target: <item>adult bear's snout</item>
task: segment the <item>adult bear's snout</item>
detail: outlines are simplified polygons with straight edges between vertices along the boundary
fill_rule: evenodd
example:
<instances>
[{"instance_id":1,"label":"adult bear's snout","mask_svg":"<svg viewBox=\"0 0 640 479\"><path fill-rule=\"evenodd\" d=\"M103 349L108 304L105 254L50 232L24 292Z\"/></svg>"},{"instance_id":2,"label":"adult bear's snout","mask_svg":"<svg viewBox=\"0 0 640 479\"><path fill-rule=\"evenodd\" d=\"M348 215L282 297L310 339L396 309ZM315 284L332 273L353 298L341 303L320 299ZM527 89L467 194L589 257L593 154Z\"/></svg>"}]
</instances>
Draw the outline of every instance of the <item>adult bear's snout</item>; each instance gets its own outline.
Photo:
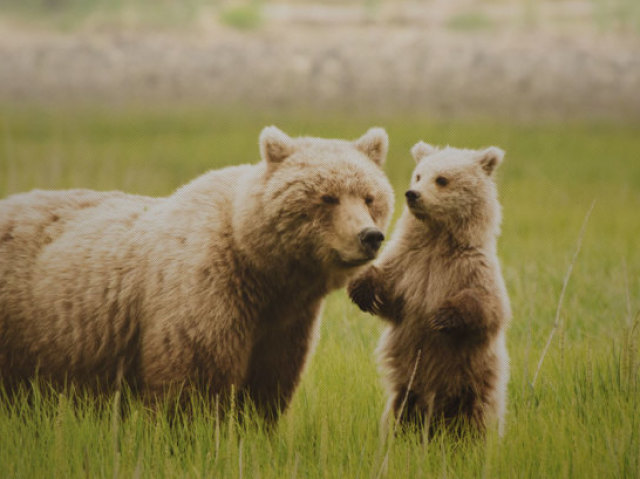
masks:
<instances>
[{"instance_id":1,"label":"adult bear's snout","mask_svg":"<svg viewBox=\"0 0 640 479\"><path fill-rule=\"evenodd\" d=\"M358 235L360 241L363 246L369 251L376 253L379 249L381 244L384 239L384 235L379 229L372 227L367 227L362 230Z\"/></svg>"}]
</instances>

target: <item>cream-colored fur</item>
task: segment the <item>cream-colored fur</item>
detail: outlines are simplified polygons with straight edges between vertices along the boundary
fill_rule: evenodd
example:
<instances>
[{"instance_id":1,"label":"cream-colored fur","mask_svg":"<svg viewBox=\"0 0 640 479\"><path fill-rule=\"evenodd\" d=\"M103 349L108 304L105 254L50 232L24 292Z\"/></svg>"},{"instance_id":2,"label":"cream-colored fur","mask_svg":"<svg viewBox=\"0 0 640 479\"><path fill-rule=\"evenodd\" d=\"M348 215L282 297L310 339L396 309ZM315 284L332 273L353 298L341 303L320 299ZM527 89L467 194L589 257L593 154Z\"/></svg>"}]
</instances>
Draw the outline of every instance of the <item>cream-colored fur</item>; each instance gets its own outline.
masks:
<instances>
[{"instance_id":1,"label":"cream-colored fur","mask_svg":"<svg viewBox=\"0 0 640 479\"><path fill-rule=\"evenodd\" d=\"M381 339L378 354L388 384L389 398L383 423L388 425L389 415L401 416L407 423L423 423L433 432L443 423L449 425L469 423L480 432L496 421L501 432L505 408L506 389L509 373L509 362L505 342L505 330L512 314L496 251L501 215L493 174L505 154L495 147L480 151L451 148L438 149L421 142L413 147L412 153L417 163L407 195L407 206L396 227L392 238L379 259L349 286L350 297L364 310L379 315L392 323Z\"/></svg>"},{"instance_id":2,"label":"cream-colored fur","mask_svg":"<svg viewBox=\"0 0 640 479\"><path fill-rule=\"evenodd\" d=\"M67 381L107 391L123 379L147 398L156 398L176 389L225 395L234 389L241 399L249 397L267 418L273 418L288 405L306 361L325 294L343 284L376 256L378 244L363 244L361 230L385 230L392 210L392 190L381 168L389 143L384 129L372 129L355 142L314 138L291 138L274 127L267 127L260 136L261 163L209 171L165 198L150 198L115 192L97 192L85 190L39 191L16 195L0 201L0 378L8 392L37 374L59 385Z\"/></svg>"}]
</instances>

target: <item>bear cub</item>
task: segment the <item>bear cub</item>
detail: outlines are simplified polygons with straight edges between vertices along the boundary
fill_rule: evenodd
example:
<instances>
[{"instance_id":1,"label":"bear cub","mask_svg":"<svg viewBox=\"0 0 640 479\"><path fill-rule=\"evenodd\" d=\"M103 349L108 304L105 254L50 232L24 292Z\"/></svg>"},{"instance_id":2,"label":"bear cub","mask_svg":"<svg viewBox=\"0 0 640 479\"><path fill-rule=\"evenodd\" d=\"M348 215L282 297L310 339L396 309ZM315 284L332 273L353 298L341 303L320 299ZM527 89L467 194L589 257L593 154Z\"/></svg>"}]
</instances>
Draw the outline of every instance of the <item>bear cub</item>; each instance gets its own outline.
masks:
<instances>
[{"instance_id":1,"label":"bear cub","mask_svg":"<svg viewBox=\"0 0 640 479\"><path fill-rule=\"evenodd\" d=\"M406 207L388 245L378 260L350 284L348 290L350 297L362 310L379 316L391 323L383 334L377 352L381 367L386 377L389 397L383 419L383 428L388 426L391 414L404 426L425 427L429 434L444 430L456 433L469 430L474 434L483 434L489 425L496 424L501 434L505 407L506 388L509 372L505 333L512 314L496 251L496 241L500 231L501 211L494 179L494 173L505 153L496 146L480 151L448 147L440 149L419 141L410 151L417 163L406 198Z\"/></svg>"}]
</instances>

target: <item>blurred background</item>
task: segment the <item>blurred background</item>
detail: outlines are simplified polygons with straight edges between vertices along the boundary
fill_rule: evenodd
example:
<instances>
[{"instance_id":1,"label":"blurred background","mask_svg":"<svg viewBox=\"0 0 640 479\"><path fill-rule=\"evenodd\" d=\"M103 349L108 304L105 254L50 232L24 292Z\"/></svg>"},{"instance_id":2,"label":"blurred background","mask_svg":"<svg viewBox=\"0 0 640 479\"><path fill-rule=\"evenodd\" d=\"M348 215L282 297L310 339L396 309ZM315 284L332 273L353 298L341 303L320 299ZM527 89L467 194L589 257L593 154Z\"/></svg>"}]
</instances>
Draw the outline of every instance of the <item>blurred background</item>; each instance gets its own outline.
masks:
<instances>
[{"instance_id":1,"label":"blurred background","mask_svg":"<svg viewBox=\"0 0 640 479\"><path fill-rule=\"evenodd\" d=\"M354 113L414 113L433 118L498 117L513 119L640 119L640 3L636 0L351 0L347 1L241 0L0 0L0 101L19 104L166 105L228 106L270 111L316 109Z\"/></svg>"}]
</instances>

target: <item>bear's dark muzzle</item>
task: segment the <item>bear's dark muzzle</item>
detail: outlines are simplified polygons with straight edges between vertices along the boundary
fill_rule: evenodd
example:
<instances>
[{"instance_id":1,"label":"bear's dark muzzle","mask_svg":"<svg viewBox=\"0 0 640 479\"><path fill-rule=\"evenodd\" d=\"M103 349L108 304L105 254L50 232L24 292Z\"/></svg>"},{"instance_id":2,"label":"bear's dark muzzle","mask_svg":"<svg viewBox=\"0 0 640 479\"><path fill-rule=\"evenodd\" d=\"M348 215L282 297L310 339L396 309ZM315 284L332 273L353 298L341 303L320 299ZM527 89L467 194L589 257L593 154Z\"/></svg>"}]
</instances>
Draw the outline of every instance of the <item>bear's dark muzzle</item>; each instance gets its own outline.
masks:
<instances>
[{"instance_id":1,"label":"bear's dark muzzle","mask_svg":"<svg viewBox=\"0 0 640 479\"><path fill-rule=\"evenodd\" d=\"M361 243L368 252L375 254L379 249L384 238L384 234L376 228L372 227L367 227L362 230L358 235L359 239Z\"/></svg>"},{"instance_id":2,"label":"bear's dark muzzle","mask_svg":"<svg viewBox=\"0 0 640 479\"><path fill-rule=\"evenodd\" d=\"M417 192L413 190L408 190L405 194L406 200L407 198L407 203L410 205L414 204L420 196L421 195Z\"/></svg>"}]
</instances>

